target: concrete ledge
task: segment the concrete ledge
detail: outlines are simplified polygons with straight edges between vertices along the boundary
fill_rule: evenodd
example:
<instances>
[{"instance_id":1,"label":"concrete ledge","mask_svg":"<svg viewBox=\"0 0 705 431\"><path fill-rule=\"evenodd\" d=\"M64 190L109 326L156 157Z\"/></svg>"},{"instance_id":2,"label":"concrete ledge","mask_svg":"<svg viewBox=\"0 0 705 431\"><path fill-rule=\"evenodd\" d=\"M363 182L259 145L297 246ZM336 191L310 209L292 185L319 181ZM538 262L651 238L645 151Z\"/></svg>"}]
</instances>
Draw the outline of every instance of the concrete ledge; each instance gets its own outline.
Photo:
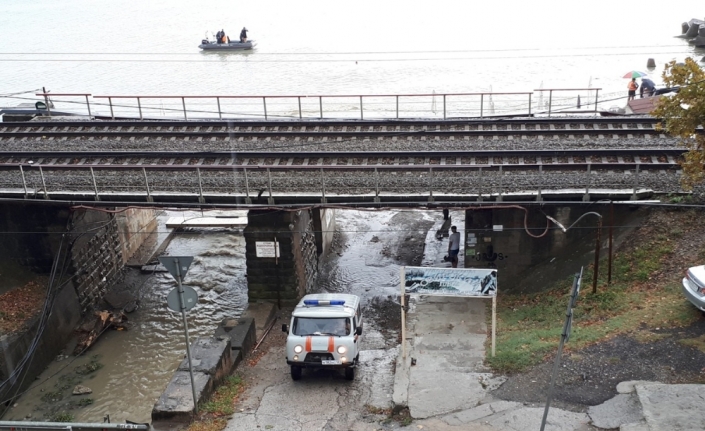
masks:
<instances>
[{"instance_id":1,"label":"concrete ledge","mask_svg":"<svg viewBox=\"0 0 705 431\"><path fill-rule=\"evenodd\" d=\"M211 395L218 384L232 372L233 364L231 347L229 338L222 338L200 337L195 340L190 347L193 369L193 374L196 391L197 403ZM153 422L164 421L187 423L191 421L195 408L191 386L188 364L188 358L184 358L167 387L153 408L152 417Z\"/></svg>"},{"instance_id":2,"label":"concrete ledge","mask_svg":"<svg viewBox=\"0 0 705 431\"><path fill-rule=\"evenodd\" d=\"M221 322L215 332L215 337L225 337L229 340L232 358L232 367L237 366L247 353L251 351L256 342L255 318L243 318L238 320L234 319L226 319Z\"/></svg>"},{"instance_id":3,"label":"concrete ledge","mask_svg":"<svg viewBox=\"0 0 705 431\"><path fill-rule=\"evenodd\" d=\"M191 421L193 416L194 406L189 371L177 371L172 378L165 391L159 398L152 411L152 420L156 422L165 420L168 421L187 423ZM200 401L208 390L212 391L213 385L211 377L205 373L199 372L193 372L196 390L196 395Z\"/></svg>"},{"instance_id":4,"label":"concrete ledge","mask_svg":"<svg viewBox=\"0 0 705 431\"><path fill-rule=\"evenodd\" d=\"M209 397L224 378L231 374L234 368L253 348L257 340L276 317L277 306L273 303L267 302L256 302L249 305L244 317L240 319L224 319L215 331L214 337L199 337L190 346L196 391L197 403ZM188 367L188 359L184 358L167 387L152 410L153 429L177 429L191 421L195 410Z\"/></svg>"}]
</instances>

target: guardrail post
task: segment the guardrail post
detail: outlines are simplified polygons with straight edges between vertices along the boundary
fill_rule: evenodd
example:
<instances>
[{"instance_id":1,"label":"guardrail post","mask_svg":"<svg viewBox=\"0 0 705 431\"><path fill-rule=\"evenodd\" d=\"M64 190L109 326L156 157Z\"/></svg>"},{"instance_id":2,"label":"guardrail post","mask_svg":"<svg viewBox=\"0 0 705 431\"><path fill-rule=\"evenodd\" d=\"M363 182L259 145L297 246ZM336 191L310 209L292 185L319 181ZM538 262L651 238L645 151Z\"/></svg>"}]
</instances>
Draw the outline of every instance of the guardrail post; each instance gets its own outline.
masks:
<instances>
[{"instance_id":1,"label":"guardrail post","mask_svg":"<svg viewBox=\"0 0 705 431\"><path fill-rule=\"evenodd\" d=\"M140 97L137 97L137 99L139 114L140 120L143 120L143 117L141 107Z\"/></svg>"},{"instance_id":2,"label":"guardrail post","mask_svg":"<svg viewBox=\"0 0 705 431\"><path fill-rule=\"evenodd\" d=\"M269 193L268 204L273 205L274 205L274 200L272 194L272 186L271 173L270 168L267 168L268 184L268 189Z\"/></svg>"},{"instance_id":3,"label":"guardrail post","mask_svg":"<svg viewBox=\"0 0 705 431\"><path fill-rule=\"evenodd\" d=\"M542 165L539 165L539 177L538 186L537 197L537 201L540 202L542 201L542 177L543 179Z\"/></svg>"},{"instance_id":4,"label":"guardrail post","mask_svg":"<svg viewBox=\"0 0 705 431\"><path fill-rule=\"evenodd\" d=\"M263 104L265 120L267 120L268 116L267 117L267 112L266 97L263 97L262 100L263 100Z\"/></svg>"},{"instance_id":5,"label":"guardrail post","mask_svg":"<svg viewBox=\"0 0 705 431\"><path fill-rule=\"evenodd\" d=\"M27 187L24 173L23 169L21 165L19 165L19 167L21 174L24 190L24 198L27 199L28 195Z\"/></svg>"},{"instance_id":6,"label":"guardrail post","mask_svg":"<svg viewBox=\"0 0 705 431\"><path fill-rule=\"evenodd\" d=\"M634 182L633 193L630 199L631 200L637 200L637 196L636 192L638 187L639 182L639 178L640 164L636 164L635 174L635 178Z\"/></svg>"},{"instance_id":7,"label":"guardrail post","mask_svg":"<svg viewBox=\"0 0 705 431\"><path fill-rule=\"evenodd\" d=\"M299 96L297 97L298 101L299 117L301 120L302 118L302 114L301 101L301 97Z\"/></svg>"},{"instance_id":8,"label":"guardrail post","mask_svg":"<svg viewBox=\"0 0 705 431\"><path fill-rule=\"evenodd\" d=\"M319 107L320 113L319 118L322 119L323 117L322 99L322 96L319 96Z\"/></svg>"},{"instance_id":9,"label":"guardrail post","mask_svg":"<svg viewBox=\"0 0 705 431\"><path fill-rule=\"evenodd\" d=\"M186 98L182 97L182 103L184 115L184 119L188 121L187 114L185 103L185 99Z\"/></svg>"},{"instance_id":10,"label":"guardrail post","mask_svg":"<svg viewBox=\"0 0 705 431\"><path fill-rule=\"evenodd\" d=\"M503 169L501 165L499 167L499 192L497 200L498 202L502 202L503 198L502 196L503 188Z\"/></svg>"},{"instance_id":11,"label":"guardrail post","mask_svg":"<svg viewBox=\"0 0 705 431\"><path fill-rule=\"evenodd\" d=\"M434 202L435 200L433 196L433 172L432 167L429 167L429 190L430 194L429 195L428 202Z\"/></svg>"},{"instance_id":12,"label":"guardrail post","mask_svg":"<svg viewBox=\"0 0 705 431\"><path fill-rule=\"evenodd\" d=\"M247 170L244 166L243 168L243 170L245 181L246 194L245 203L247 204L251 204L252 202L250 197L249 196L249 182L248 177Z\"/></svg>"},{"instance_id":13,"label":"guardrail post","mask_svg":"<svg viewBox=\"0 0 705 431\"><path fill-rule=\"evenodd\" d=\"M88 116L91 117L92 114L91 113L90 105L88 95L85 95L87 107L88 112Z\"/></svg>"},{"instance_id":14,"label":"guardrail post","mask_svg":"<svg viewBox=\"0 0 705 431\"><path fill-rule=\"evenodd\" d=\"M111 102L111 97L108 97L110 109L112 121L113 120L115 119L113 109L112 100Z\"/></svg>"},{"instance_id":15,"label":"guardrail post","mask_svg":"<svg viewBox=\"0 0 705 431\"><path fill-rule=\"evenodd\" d=\"M552 95L553 89L549 90L549 102L548 117L551 117L552 105Z\"/></svg>"},{"instance_id":16,"label":"guardrail post","mask_svg":"<svg viewBox=\"0 0 705 431\"><path fill-rule=\"evenodd\" d=\"M218 110L219 119L223 120L222 119L222 114L220 102L220 97L216 97Z\"/></svg>"},{"instance_id":17,"label":"guardrail post","mask_svg":"<svg viewBox=\"0 0 705 431\"><path fill-rule=\"evenodd\" d=\"M529 118L531 116L532 100L532 93L529 93L528 97L529 97L528 114Z\"/></svg>"},{"instance_id":18,"label":"guardrail post","mask_svg":"<svg viewBox=\"0 0 705 431\"><path fill-rule=\"evenodd\" d=\"M484 100L484 93L480 95L481 97L480 117L481 118L483 118L483 114Z\"/></svg>"},{"instance_id":19,"label":"guardrail post","mask_svg":"<svg viewBox=\"0 0 705 431\"><path fill-rule=\"evenodd\" d=\"M363 98L364 97L360 96L360 117L362 121L364 119L363 108Z\"/></svg>"},{"instance_id":20,"label":"guardrail post","mask_svg":"<svg viewBox=\"0 0 705 431\"><path fill-rule=\"evenodd\" d=\"M201 175L200 168L196 167L197 171L199 188L199 203L203 204L205 203L205 199L203 195L202 180Z\"/></svg>"},{"instance_id":21,"label":"guardrail post","mask_svg":"<svg viewBox=\"0 0 705 431\"><path fill-rule=\"evenodd\" d=\"M444 121L446 118L446 96L444 93L443 98L443 115Z\"/></svg>"},{"instance_id":22,"label":"guardrail post","mask_svg":"<svg viewBox=\"0 0 705 431\"><path fill-rule=\"evenodd\" d=\"M589 190L591 179L591 164L589 163L588 162L587 167L586 189L583 199L584 202L590 201L590 195Z\"/></svg>"},{"instance_id":23,"label":"guardrail post","mask_svg":"<svg viewBox=\"0 0 705 431\"><path fill-rule=\"evenodd\" d=\"M145 179L145 183L147 196L146 198L147 202L153 202L153 197L152 199L151 194L149 186L148 179L146 171L146 168L143 167L142 170L143 170L143 174Z\"/></svg>"},{"instance_id":24,"label":"guardrail post","mask_svg":"<svg viewBox=\"0 0 705 431\"><path fill-rule=\"evenodd\" d=\"M397 94L396 99L396 119L399 119L399 97Z\"/></svg>"},{"instance_id":25,"label":"guardrail post","mask_svg":"<svg viewBox=\"0 0 705 431\"><path fill-rule=\"evenodd\" d=\"M375 175L375 196L374 201L375 203L379 203L380 202L379 193L379 177L378 168L375 167L375 171L374 169Z\"/></svg>"},{"instance_id":26,"label":"guardrail post","mask_svg":"<svg viewBox=\"0 0 705 431\"><path fill-rule=\"evenodd\" d=\"M325 178L323 168L320 168L321 179L322 191L322 196L321 203L327 203L326 195L325 194Z\"/></svg>"},{"instance_id":27,"label":"guardrail post","mask_svg":"<svg viewBox=\"0 0 705 431\"><path fill-rule=\"evenodd\" d=\"M90 169L93 185L94 186L95 198L96 201L100 201L99 192L98 194L97 184L94 172L93 167L90 167Z\"/></svg>"},{"instance_id":28,"label":"guardrail post","mask_svg":"<svg viewBox=\"0 0 705 431\"><path fill-rule=\"evenodd\" d=\"M40 166L39 165L40 177L41 175L42 184L44 195L44 199L49 199L48 194L48 192L45 183L45 179L43 173L42 167Z\"/></svg>"},{"instance_id":29,"label":"guardrail post","mask_svg":"<svg viewBox=\"0 0 705 431\"><path fill-rule=\"evenodd\" d=\"M598 97L599 89L595 89L595 107L594 111L597 116L598 110Z\"/></svg>"}]
</instances>

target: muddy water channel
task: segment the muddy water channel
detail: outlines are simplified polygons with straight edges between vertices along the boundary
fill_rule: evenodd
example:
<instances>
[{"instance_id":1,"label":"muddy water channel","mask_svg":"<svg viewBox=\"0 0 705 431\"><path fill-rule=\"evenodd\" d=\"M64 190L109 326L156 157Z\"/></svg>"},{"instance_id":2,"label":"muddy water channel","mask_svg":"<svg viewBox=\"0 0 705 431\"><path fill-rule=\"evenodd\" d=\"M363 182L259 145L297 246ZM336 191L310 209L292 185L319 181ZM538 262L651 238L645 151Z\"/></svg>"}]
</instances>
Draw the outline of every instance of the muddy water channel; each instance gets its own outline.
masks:
<instances>
[{"instance_id":1,"label":"muddy water channel","mask_svg":"<svg viewBox=\"0 0 705 431\"><path fill-rule=\"evenodd\" d=\"M102 422L108 414L112 422L150 422L150 412L186 351L180 315L166 308L166 294L177 285L169 273L143 273L138 269L127 269L124 284L116 290L128 290L139 299L139 310L127 315L132 326L126 331L107 331L83 356L70 356L74 346L70 345L37 379L35 384L5 416L4 420L31 420L40 421L70 418L78 422ZM330 253L321 263L316 291L345 292L361 295L366 310L365 349L363 359L374 372L363 373L359 379L366 391L371 391L367 402L382 406L388 404L393 376L392 367L399 327L399 268L403 265L420 265L428 232L442 218L439 212L409 211L341 211L336 212L336 235ZM247 306L247 285L245 275L245 242L241 232L233 229L192 229L172 234L163 254L195 257L184 283L198 291L199 304L187 314L191 338L198 336L210 336L219 322L225 317L239 317ZM164 224L169 216L183 216L179 213L161 215L158 244L163 243L169 233ZM91 389L93 393L79 396L71 395L73 388L80 384Z\"/></svg>"},{"instance_id":2,"label":"muddy water channel","mask_svg":"<svg viewBox=\"0 0 705 431\"><path fill-rule=\"evenodd\" d=\"M102 422L107 414L112 422L149 422L152 406L165 388L175 369L186 353L181 315L169 310L166 305L166 294L177 285L169 273L144 274L138 269L127 269L124 285L117 288L129 291L139 299L139 309L128 315L131 326L126 332L109 330L102 335L97 343L81 356L59 356L37 379L35 384L5 416L3 420L48 420L72 417L75 422ZM210 336L219 322L225 317L240 317L247 304L247 288L245 276L245 243L241 232L231 229L192 229L174 234L165 251L167 255L195 257L183 284L193 287L199 294L199 304L187 314L191 340L198 336ZM183 215L179 213L160 215L160 240L166 239L167 231L164 224L168 216ZM90 388L91 394L79 396L70 395L77 383ZM67 346L66 352L70 353L74 346ZM199 214L190 214L194 219Z\"/></svg>"}]
</instances>

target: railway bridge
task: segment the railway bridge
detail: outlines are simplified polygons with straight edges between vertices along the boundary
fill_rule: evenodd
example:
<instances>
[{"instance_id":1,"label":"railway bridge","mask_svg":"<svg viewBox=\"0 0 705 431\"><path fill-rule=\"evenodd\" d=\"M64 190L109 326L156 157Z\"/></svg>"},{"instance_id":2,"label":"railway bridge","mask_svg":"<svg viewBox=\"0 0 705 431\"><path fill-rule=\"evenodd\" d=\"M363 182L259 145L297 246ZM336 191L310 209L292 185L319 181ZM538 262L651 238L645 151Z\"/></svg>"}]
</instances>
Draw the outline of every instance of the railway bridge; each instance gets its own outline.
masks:
<instances>
[{"instance_id":1,"label":"railway bridge","mask_svg":"<svg viewBox=\"0 0 705 431\"><path fill-rule=\"evenodd\" d=\"M135 263L138 251L157 229L156 212L162 209L238 209L247 211L246 252L249 300L295 301L316 280L319 257L325 255L334 236L336 211L354 208L381 210L393 208L436 210L464 211L465 266L496 266L507 280L553 255L576 251L581 244L598 251L612 238L611 228L629 218L633 203L660 194L681 192L678 162L684 149L657 129L653 118L524 118L459 120L153 121L79 121L60 119L21 123L0 123L0 231L5 233L0 253L37 272L56 275L60 265L72 289L56 289L51 297L60 313L53 313L49 320L45 360L50 360L64 345L80 316L100 301L126 264ZM275 245L279 252L275 257L262 254L263 245ZM560 232L557 222L569 227L574 221L583 228ZM39 357L32 365L41 368L45 362ZM609 235L599 236L603 225L609 228ZM0 377L10 375L11 369L0 369ZM22 349L9 361L19 362Z\"/></svg>"},{"instance_id":2,"label":"railway bridge","mask_svg":"<svg viewBox=\"0 0 705 431\"><path fill-rule=\"evenodd\" d=\"M153 222L153 211L163 208L240 209L250 211L246 230L250 299L294 300L314 281L316 257L325 253L333 235L336 208L371 208L460 209L473 212L486 207L485 216L466 217L466 231L490 225L545 226L547 212L560 219L562 209L583 203L649 200L655 195L681 192L679 161L684 149L673 139L657 130L655 118L632 117L577 117L421 120L151 121L51 119L33 122L0 123L0 205L19 209L6 216L7 229L35 218L26 214L45 214L45 222L59 230L52 210L35 208L53 208L71 215L96 210L115 223L109 241L118 241L120 260L127 263ZM292 257L284 274L272 275L272 262L257 256L258 242L278 242L281 254ZM81 300L84 307L100 295L100 290L91 294ZM511 265L510 272L531 264L529 258L524 265ZM50 252L36 261L49 262ZM95 285L96 279L87 277L85 283ZM526 211L539 205L543 211Z\"/></svg>"}]
</instances>

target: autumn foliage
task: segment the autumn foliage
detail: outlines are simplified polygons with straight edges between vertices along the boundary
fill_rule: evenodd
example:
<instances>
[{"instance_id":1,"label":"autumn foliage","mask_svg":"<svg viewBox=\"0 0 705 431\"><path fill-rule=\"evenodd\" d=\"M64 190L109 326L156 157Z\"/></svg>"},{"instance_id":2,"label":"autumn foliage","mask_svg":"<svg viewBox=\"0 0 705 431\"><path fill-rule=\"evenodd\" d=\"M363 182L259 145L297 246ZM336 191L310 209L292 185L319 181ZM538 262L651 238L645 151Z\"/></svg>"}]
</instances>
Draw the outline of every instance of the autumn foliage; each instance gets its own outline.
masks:
<instances>
[{"instance_id":1,"label":"autumn foliage","mask_svg":"<svg viewBox=\"0 0 705 431\"><path fill-rule=\"evenodd\" d=\"M693 186L705 182L705 135L701 132L705 122L705 71L691 58L687 58L685 62L678 64L674 61L667 64L663 76L664 84L668 87L680 87L680 91L672 96L662 96L653 115L662 119L662 123L658 126L671 135L680 138L688 150L681 164L683 171L681 182L684 189L692 190Z\"/></svg>"}]
</instances>

